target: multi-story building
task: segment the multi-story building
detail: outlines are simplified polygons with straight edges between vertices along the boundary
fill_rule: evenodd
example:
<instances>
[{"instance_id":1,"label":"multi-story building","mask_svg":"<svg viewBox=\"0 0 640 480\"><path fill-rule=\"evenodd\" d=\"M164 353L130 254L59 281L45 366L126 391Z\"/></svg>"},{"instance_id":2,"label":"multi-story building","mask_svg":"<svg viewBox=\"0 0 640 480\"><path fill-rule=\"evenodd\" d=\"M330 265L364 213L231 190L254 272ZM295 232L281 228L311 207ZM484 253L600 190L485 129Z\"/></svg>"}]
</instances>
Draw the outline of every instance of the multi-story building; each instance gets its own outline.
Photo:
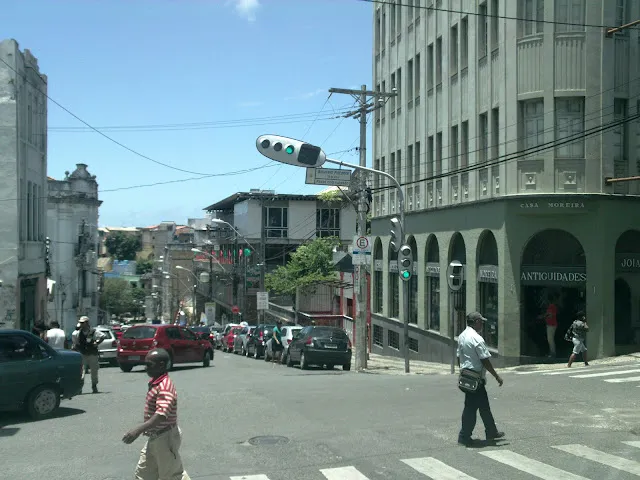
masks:
<instances>
[{"instance_id":1,"label":"multi-story building","mask_svg":"<svg viewBox=\"0 0 640 480\"><path fill-rule=\"evenodd\" d=\"M46 226L47 114L47 77L40 72L37 59L27 50L21 51L17 42L11 39L0 42L0 190L2 194L2 207L0 213L0 328L16 328L29 329L37 322L45 322L47 310L46 250L45 246Z\"/></svg>"},{"instance_id":2,"label":"multi-story building","mask_svg":"<svg viewBox=\"0 0 640 480\"><path fill-rule=\"evenodd\" d=\"M352 204L338 208L322 201L315 195L278 194L271 190L253 190L234 194L205 208L212 216L229 223L233 228L213 220L210 235L211 246L208 253L215 257L217 267L232 274L231 281L223 275L218 276L213 299L217 304L216 318L232 319L232 306L238 306L248 321L256 321L256 293L259 289L260 275L260 265L263 261L267 273L288 261L292 252L300 245L318 237L336 236L346 244L351 243L355 231L356 215ZM209 257L198 257L204 270Z\"/></svg>"},{"instance_id":3,"label":"multi-story building","mask_svg":"<svg viewBox=\"0 0 640 480\"><path fill-rule=\"evenodd\" d=\"M97 231L99 206L103 203L98 198L98 184L94 176L89 173L85 164L77 164L77 168L70 175L67 171L63 180L48 178L47 231L50 242L50 277L55 283L49 298L48 307L49 321L56 319L68 334L72 333L79 317L85 315L89 317L92 325L97 325L99 305L98 290L99 279L97 265L98 238Z\"/></svg>"},{"instance_id":4,"label":"multi-story building","mask_svg":"<svg viewBox=\"0 0 640 480\"><path fill-rule=\"evenodd\" d=\"M373 6L375 88L398 94L376 112L373 130L373 166L390 173L401 181L406 197L406 233L415 253L415 273L410 283L410 349L417 358L449 361L451 340L464 326L464 311L480 310L489 320L483 335L496 356L506 363L520 362L549 353L544 316L548 304L555 301L559 309L555 339L560 357L569 354L563 335L579 310L585 309L591 329L588 339L591 355L604 356L640 348L640 182L608 184L604 179L638 175L640 166L640 73L638 29L626 29L609 36L601 25L622 25L640 17L640 2L628 0L578 1L524 0L481 0L470 2L447 0L417 0ZM397 194L381 179L375 179L372 232L375 238L372 296L374 349L392 354L402 350L401 322L403 315L396 254L389 249L389 217L398 213ZM455 259L465 266L465 281L460 294L454 297L447 289L447 267Z\"/></svg>"}]
</instances>

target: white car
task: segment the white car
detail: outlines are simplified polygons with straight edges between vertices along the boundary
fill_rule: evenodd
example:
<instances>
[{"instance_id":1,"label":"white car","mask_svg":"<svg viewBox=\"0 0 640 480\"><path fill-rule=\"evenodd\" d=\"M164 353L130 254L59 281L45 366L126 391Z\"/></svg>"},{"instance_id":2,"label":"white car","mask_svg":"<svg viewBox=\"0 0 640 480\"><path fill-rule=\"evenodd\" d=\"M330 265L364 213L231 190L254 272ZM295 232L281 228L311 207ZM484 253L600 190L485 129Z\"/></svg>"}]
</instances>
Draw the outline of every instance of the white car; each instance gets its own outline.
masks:
<instances>
[{"instance_id":1,"label":"white car","mask_svg":"<svg viewBox=\"0 0 640 480\"><path fill-rule=\"evenodd\" d=\"M296 333L300 331L304 327L300 326L292 325L294 326L283 326L281 329L281 335L282 341L284 348L280 360L285 365L288 352L288 347ZM272 359L273 355L271 346L272 346L271 339L267 343L265 350L265 361L268 361Z\"/></svg>"},{"instance_id":2,"label":"white car","mask_svg":"<svg viewBox=\"0 0 640 480\"><path fill-rule=\"evenodd\" d=\"M112 329L104 325L102 326L97 326L95 330L104 336L104 341L98 345L99 361L113 365L117 365L117 361L116 357L117 353L117 339Z\"/></svg>"}]
</instances>

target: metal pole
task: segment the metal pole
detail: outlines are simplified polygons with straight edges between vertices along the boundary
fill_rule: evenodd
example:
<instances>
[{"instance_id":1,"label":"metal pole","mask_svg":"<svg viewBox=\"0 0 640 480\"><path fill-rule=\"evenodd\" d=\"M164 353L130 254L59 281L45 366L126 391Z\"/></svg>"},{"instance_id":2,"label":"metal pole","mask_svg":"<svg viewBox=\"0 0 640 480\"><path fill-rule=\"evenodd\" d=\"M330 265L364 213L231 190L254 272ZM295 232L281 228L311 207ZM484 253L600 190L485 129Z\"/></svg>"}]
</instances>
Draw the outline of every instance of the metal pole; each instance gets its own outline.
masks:
<instances>
[{"instance_id":1,"label":"metal pole","mask_svg":"<svg viewBox=\"0 0 640 480\"><path fill-rule=\"evenodd\" d=\"M356 306L357 310L355 334L355 367L356 371L366 369L367 365L366 324L367 318L366 295L367 282L366 275L366 265L359 263L355 267L357 289L356 296ZM366 168L366 148L367 104L366 85L361 85L362 92L359 97L359 124L360 128L359 149L359 165ZM366 203L367 199L366 188L366 172L362 170L358 172L358 178L359 182L357 233L359 237L366 236L366 213L367 207Z\"/></svg>"},{"instance_id":2,"label":"metal pole","mask_svg":"<svg viewBox=\"0 0 640 480\"><path fill-rule=\"evenodd\" d=\"M260 280L259 291L264 293L265 289L265 283L266 261L266 233L265 224L264 201L264 196L261 196L261 202L260 231L261 235L260 246L260 254L259 258L260 262ZM261 309L259 312L260 323L263 324L265 321L265 312Z\"/></svg>"},{"instance_id":3,"label":"metal pole","mask_svg":"<svg viewBox=\"0 0 640 480\"><path fill-rule=\"evenodd\" d=\"M451 310L450 319L450 326L449 330L450 334L451 356L451 363L450 367L451 371L451 375L455 373L456 354L455 330L456 298L456 293L449 288L450 296L450 306Z\"/></svg>"}]
</instances>

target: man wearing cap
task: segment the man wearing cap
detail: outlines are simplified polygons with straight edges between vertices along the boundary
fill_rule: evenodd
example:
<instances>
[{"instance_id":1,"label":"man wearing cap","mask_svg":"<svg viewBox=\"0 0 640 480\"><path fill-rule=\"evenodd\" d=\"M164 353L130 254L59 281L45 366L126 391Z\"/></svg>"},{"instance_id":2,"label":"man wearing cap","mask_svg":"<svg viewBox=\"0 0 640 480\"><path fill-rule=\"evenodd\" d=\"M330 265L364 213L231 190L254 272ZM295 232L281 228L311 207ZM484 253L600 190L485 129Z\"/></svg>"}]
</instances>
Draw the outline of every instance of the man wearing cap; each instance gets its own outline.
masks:
<instances>
[{"instance_id":1,"label":"man wearing cap","mask_svg":"<svg viewBox=\"0 0 640 480\"><path fill-rule=\"evenodd\" d=\"M98 382L99 358L98 345L104 341L104 335L97 331L91 327L87 316L82 316L79 321L80 328L78 331L76 350L82 354L85 368L89 368L91 373L92 389L92 393L99 393L97 388Z\"/></svg>"},{"instance_id":2,"label":"man wearing cap","mask_svg":"<svg viewBox=\"0 0 640 480\"><path fill-rule=\"evenodd\" d=\"M461 370L470 370L481 375L481 381L476 391L472 392L465 392L465 402L462 417L462 425L457 442L468 447L472 442L472 435L476 422L478 409L485 427L486 439L490 441L504 437L504 432L498 431L492 414L486 389L486 372L489 371L496 380L499 386L503 386L503 379L497 374L490 361L491 355L482 337L479 333L487 319L478 312L472 312L467 315L466 319L467 327L458 337L458 347L457 351L458 365Z\"/></svg>"}]
</instances>

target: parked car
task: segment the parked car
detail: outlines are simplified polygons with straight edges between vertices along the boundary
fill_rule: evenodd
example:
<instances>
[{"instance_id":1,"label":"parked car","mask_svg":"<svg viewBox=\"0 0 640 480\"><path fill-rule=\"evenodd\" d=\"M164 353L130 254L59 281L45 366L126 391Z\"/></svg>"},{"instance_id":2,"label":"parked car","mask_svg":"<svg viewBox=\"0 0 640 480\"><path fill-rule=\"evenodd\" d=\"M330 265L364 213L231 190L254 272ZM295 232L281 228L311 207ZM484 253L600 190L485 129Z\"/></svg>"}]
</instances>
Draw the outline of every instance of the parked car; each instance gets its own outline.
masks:
<instances>
[{"instance_id":1,"label":"parked car","mask_svg":"<svg viewBox=\"0 0 640 480\"><path fill-rule=\"evenodd\" d=\"M118 340L115 333L111 328L104 326L99 326L95 329L105 337L103 342L99 344L98 348L99 358L100 361L113 365L117 365L117 346Z\"/></svg>"},{"instance_id":2,"label":"parked car","mask_svg":"<svg viewBox=\"0 0 640 480\"><path fill-rule=\"evenodd\" d=\"M252 333L256 328L256 326L243 327L243 328L234 340L233 351L234 355L235 354L239 353L244 356L247 354L246 345L249 338Z\"/></svg>"},{"instance_id":3,"label":"parked car","mask_svg":"<svg viewBox=\"0 0 640 480\"><path fill-rule=\"evenodd\" d=\"M40 419L53 415L59 407L62 398L69 399L82 393L84 382L84 371L81 354L70 350L55 350L40 338L28 332L19 330L0 330L0 401L0 411L12 411L25 409L33 419Z\"/></svg>"},{"instance_id":4,"label":"parked car","mask_svg":"<svg viewBox=\"0 0 640 480\"><path fill-rule=\"evenodd\" d=\"M293 326L286 326L282 327L282 337L284 349L282 353L281 360L281 364L286 364L289 346L294 338L304 327L295 325Z\"/></svg>"},{"instance_id":5,"label":"parked car","mask_svg":"<svg viewBox=\"0 0 640 480\"><path fill-rule=\"evenodd\" d=\"M320 326L309 326L302 329L289 345L286 365L291 368L296 362L300 364L301 369L306 369L311 365L325 365L329 369L333 369L334 365L342 365L344 371L351 370L352 345L345 330L336 327Z\"/></svg>"},{"instance_id":6,"label":"parked car","mask_svg":"<svg viewBox=\"0 0 640 480\"><path fill-rule=\"evenodd\" d=\"M239 326L238 324L234 323L230 323L225 326L223 330L217 333L216 338L216 348L223 348L224 344L223 339L229 332L231 328Z\"/></svg>"},{"instance_id":7,"label":"parked car","mask_svg":"<svg viewBox=\"0 0 640 480\"><path fill-rule=\"evenodd\" d=\"M255 330L247 342L246 348L247 352L247 356L253 356L256 360L264 356L267 341L271 338L275 325L262 324L257 326Z\"/></svg>"},{"instance_id":8,"label":"parked car","mask_svg":"<svg viewBox=\"0 0 640 480\"><path fill-rule=\"evenodd\" d=\"M228 352L233 352L235 338L240 334L244 327L237 326L230 329L228 333L224 336L223 341L223 351Z\"/></svg>"},{"instance_id":9,"label":"parked car","mask_svg":"<svg viewBox=\"0 0 640 480\"><path fill-rule=\"evenodd\" d=\"M213 349L215 346L215 339L213 334L209 327L203 326L199 326L197 327L190 327L191 332L192 331L200 338L208 340L211 344Z\"/></svg>"},{"instance_id":10,"label":"parked car","mask_svg":"<svg viewBox=\"0 0 640 480\"><path fill-rule=\"evenodd\" d=\"M203 367L208 367L214 356L213 349L209 341L197 337L195 333L184 327L173 325L152 325L147 324L132 326L125 332L120 340L117 353L118 364L123 372L130 372L134 366L144 365L145 357L148 352L155 348L162 348L168 351L170 358L169 370L176 364L202 362Z\"/></svg>"}]
</instances>

